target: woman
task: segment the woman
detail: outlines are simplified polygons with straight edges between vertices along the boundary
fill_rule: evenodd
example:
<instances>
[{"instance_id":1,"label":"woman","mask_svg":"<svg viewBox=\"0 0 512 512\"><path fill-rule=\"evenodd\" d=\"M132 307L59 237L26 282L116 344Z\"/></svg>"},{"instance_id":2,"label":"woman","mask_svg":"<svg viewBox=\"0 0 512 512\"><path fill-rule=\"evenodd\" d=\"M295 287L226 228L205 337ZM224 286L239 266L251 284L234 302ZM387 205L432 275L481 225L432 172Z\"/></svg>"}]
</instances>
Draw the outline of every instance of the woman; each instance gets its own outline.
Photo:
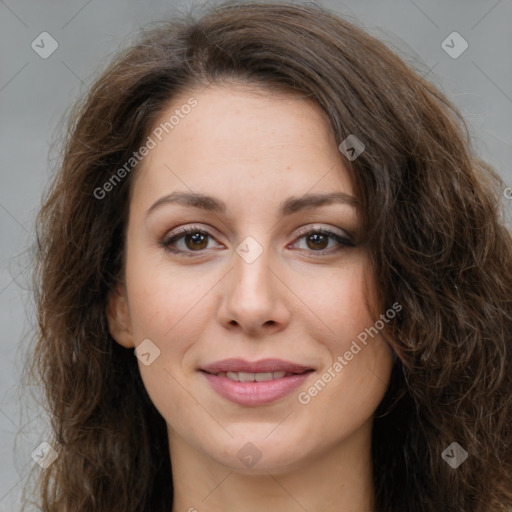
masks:
<instances>
[{"instance_id":1,"label":"woman","mask_svg":"<svg viewBox=\"0 0 512 512\"><path fill-rule=\"evenodd\" d=\"M217 511L221 510L398 511L507 511L512 504L512 306L512 241L500 218L499 199L504 186L495 172L474 155L463 119L447 99L380 43L350 23L320 8L287 3L228 3L199 18L164 22L110 64L72 116L62 164L40 214L37 277L40 333L32 362L45 387L53 419L55 459L40 476L41 506L43 511Z\"/></svg>"}]
</instances>

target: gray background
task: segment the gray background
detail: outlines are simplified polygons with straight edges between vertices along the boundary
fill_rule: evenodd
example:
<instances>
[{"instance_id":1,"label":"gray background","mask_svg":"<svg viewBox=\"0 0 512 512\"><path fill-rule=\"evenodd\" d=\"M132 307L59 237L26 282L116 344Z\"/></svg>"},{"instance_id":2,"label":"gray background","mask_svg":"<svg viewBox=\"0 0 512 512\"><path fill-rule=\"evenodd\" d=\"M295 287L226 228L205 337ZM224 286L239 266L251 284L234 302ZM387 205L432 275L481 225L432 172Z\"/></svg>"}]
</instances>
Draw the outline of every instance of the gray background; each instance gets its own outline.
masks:
<instances>
[{"instance_id":1,"label":"gray background","mask_svg":"<svg viewBox=\"0 0 512 512\"><path fill-rule=\"evenodd\" d=\"M0 511L19 510L19 497L29 469L41 470L31 458L31 453L45 438L47 419L33 404L30 408L20 407L20 377L34 319L30 293L30 247L33 242L33 221L40 203L41 193L48 184L56 153L49 153L50 145L58 140L58 130L65 112L105 65L115 50L129 42L139 27L150 21L188 10L201 2L113 0L0 0L1 73L0 77L1 169L0 212L1 239L0 258ZM507 186L512 186L512 0L453 0L449 1L394 0L320 1L320 4L358 21L372 34L384 40L439 87L465 113L480 155L494 166L505 180ZM451 58L440 45L452 31L457 31L470 45L458 58ZM48 32L58 43L58 48L48 59L42 59L30 45L43 32ZM504 195L503 200L508 219L512 204Z\"/></svg>"}]
</instances>

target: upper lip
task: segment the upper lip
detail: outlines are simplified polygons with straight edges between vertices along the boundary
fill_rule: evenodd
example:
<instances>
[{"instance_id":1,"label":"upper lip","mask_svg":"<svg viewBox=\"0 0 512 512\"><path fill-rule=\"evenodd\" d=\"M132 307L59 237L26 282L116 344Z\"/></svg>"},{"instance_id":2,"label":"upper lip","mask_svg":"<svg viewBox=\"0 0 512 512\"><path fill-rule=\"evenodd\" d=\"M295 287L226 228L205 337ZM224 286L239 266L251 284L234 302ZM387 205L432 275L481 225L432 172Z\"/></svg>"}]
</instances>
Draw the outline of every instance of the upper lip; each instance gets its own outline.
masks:
<instances>
[{"instance_id":1,"label":"upper lip","mask_svg":"<svg viewBox=\"0 0 512 512\"><path fill-rule=\"evenodd\" d=\"M222 372L237 372L258 373L262 373L282 371L290 373L302 373L309 370L313 370L313 368L278 359L266 359L252 362L237 358L234 358L217 361L200 369L211 374L216 374Z\"/></svg>"}]
</instances>

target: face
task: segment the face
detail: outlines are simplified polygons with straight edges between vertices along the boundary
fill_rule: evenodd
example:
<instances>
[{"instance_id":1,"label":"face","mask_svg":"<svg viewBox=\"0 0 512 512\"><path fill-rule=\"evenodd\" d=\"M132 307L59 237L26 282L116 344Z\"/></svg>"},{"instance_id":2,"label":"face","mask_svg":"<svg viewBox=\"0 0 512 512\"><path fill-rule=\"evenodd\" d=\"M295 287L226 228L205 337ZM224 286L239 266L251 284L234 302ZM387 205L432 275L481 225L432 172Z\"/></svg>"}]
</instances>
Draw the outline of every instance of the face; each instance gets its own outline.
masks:
<instances>
[{"instance_id":1,"label":"face","mask_svg":"<svg viewBox=\"0 0 512 512\"><path fill-rule=\"evenodd\" d=\"M110 296L109 325L114 338L125 347L140 347L137 352L142 379L151 399L167 423L171 449L184 450L238 471L286 471L340 448L359 436L369 441L373 414L385 393L392 365L392 351L381 335L390 315L379 309L366 253L357 240L357 199L326 117L316 104L299 97L252 90L244 86L225 85L190 91L198 104L179 120L145 157L133 184L126 238L125 283ZM190 97L176 97L160 121L166 122ZM382 313L381 317L370 314L368 304Z\"/></svg>"}]
</instances>

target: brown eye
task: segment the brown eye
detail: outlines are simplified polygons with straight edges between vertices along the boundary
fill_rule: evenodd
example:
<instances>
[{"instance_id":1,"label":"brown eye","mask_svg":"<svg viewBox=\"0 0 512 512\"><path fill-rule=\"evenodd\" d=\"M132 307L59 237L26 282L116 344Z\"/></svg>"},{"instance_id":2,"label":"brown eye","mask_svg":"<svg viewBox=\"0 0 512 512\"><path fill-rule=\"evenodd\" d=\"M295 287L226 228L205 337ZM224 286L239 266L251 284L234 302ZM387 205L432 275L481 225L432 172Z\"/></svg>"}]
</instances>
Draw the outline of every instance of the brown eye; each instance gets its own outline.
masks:
<instances>
[{"instance_id":1,"label":"brown eye","mask_svg":"<svg viewBox=\"0 0 512 512\"><path fill-rule=\"evenodd\" d=\"M179 234L170 233L161 243L164 248L169 251L176 254L181 254L189 256L194 252L199 253L208 248L209 239L214 239L208 231L191 226L180 230Z\"/></svg>"},{"instance_id":2,"label":"brown eye","mask_svg":"<svg viewBox=\"0 0 512 512\"><path fill-rule=\"evenodd\" d=\"M184 238L187 248L194 250L202 249L206 248L207 244L207 240L208 234L203 232L195 232L192 234L187 234Z\"/></svg>"},{"instance_id":3,"label":"brown eye","mask_svg":"<svg viewBox=\"0 0 512 512\"><path fill-rule=\"evenodd\" d=\"M302 234L297 240L294 245L304 239L306 247L299 247L299 249L307 250L316 256L329 255L339 251L347 247L354 247L355 245L348 235L345 237L331 231L322 229L314 229ZM331 240L335 242L329 247Z\"/></svg>"},{"instance_id":4,"label":"brown eye","mask_svg":"<svg viewBox=\"0 0 512 512\"><path fill-rule=\"evenodd\" d=\"M329 241L329 237L323 234L319 233L315 233L307 236L306 239L309 248L316 250L324 250L327 246Z\"/></svg>"}]
</instances>

